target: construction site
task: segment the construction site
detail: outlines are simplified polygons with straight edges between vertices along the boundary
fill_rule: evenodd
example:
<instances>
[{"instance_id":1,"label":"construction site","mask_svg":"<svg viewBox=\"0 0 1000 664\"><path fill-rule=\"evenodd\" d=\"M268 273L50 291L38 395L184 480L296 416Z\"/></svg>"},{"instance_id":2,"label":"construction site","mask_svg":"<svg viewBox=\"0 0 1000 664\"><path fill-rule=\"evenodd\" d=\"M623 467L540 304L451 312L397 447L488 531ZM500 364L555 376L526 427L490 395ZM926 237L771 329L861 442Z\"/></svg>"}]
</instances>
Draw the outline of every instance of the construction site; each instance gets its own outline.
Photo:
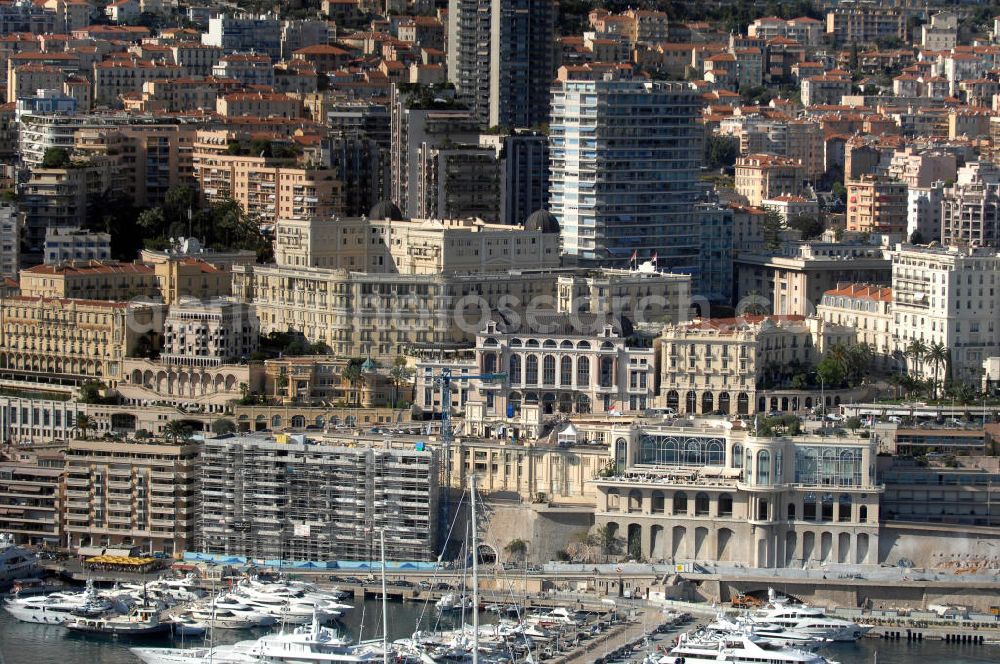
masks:
<instances>
[{"instance_id":1,"label":"construction site","mask_svg":"<svg viewBox=\"0 0 1000 664\"><path fill-rule=\"evenodd\" d=\"M300 434L248 434L205 439L200 462L200 500L195 550L206 554L242 557L270 564L274 561L370 561L379 559L378 532L385 532L385 557L397 561L427 561L435 559L438 521L438 461L436 452L419 443L396 443L376 437L352 437L312 439Z\"/></svg>"}]
</instances>

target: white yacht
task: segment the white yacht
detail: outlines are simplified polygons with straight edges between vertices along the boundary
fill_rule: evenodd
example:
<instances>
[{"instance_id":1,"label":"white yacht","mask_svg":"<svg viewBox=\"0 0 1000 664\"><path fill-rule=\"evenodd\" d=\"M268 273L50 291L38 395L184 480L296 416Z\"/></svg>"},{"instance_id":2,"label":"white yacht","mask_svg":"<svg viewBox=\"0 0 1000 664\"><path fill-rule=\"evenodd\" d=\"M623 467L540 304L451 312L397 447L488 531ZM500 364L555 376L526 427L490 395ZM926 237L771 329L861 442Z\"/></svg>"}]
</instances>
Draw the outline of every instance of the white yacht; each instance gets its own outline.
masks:
<instances>
[{"instance_id":1,"label":"white yacht","mask_svg":"<svg viewBox=\"0 0 1000 664\"><path fill-rule=\"evenodd\" d=\"M443 596L435 603L435 607L441 612L468 610L472 609L473 605L472 599L465 595L458 596L453 593L448 593Z\"/></svg>"},{"instance_id":2,"label":"white yacht","mask_svg":"<svg viewBox=\"0 0 1000 664\"><path fill-rule=\"evenodd\" d=\"M244 603L256 610L271 614L280 620L295 624L305 624L311 621L314 612L318 612L322 621L331 620L342 616L344 612L353 607L341 603L331 596L325 596L321 594L311 594L291 589L286 584L269 584L262 586L243 581L237 585L232 594Z\"/></svg>"},{"instance_id":3,"label":"white yacht","mask_svg":"<svg viewBox=\"0 0 1000 664\"><path fill-rule=\"evenodd\" d=\"M207 607L209 608L194 608L182 614L183 617L189 617L198 622L207 623L212 629L235 630L250 629L259 626L258 619L245 615L239 615L229 610Z\"/></svg>"},{"instance_id":4,"label":"white yacht","mask_svg":"<svg viewBox=\"0 0 1000 664\"><path fill-rule=\"evenodd\" d=\"M0 586L4 586L18 579L24 579L34 576L40 567L37 556L32 552L15 545L13 535L4 532L0 536Z\"/></svg>"},{"instance_id":5,"label":"white yacht","mask_svg":"<svg viewBox=\"0 0 1000 664\"><path fill-rule=\"evenodd\" d=\"M836 664L812 652L770 644L749 633L733 633L716 638L688 638L687 634L680 637L676 646L665 656L659 659L659 664L759 664L763 662L770 664Z\"/></svg>"},{"instance_id":6,"label":"white yacht","mask_svg":"<svg viewBox=\"0 0 1000 664\"><path fill-rule=\"evenodd\" d=\"M236 615L248 618L255 622L256 626L266 627L276 624L278 621L276 617L257 608L251 606L243 602L236 596L225 594L220 594L213 599L211 603L217 610L223 610L228 611Z\"/></svg>"},{"instance_id":7,"label":"white yacht","mask_svg":"<svg viewBox=\"0 0 1000 664\"><path fill-rule=\"evenodd\" d=\"M826 616L822 609L803 604L791 605L786 598L778 598L772 589L769 589L769 603L764 607L754 611L749 615L753 622L780 626L801 633L833 641L856 641L867 633L872 628L860 625L852 621Z\"/></svg>"},{"instance_id":8,"label":"white yacht","mask_svg":"<svg viewBox=\"0 0 1000 664\"><path fill-rule=\"evenodd\" d=\"M6 601L3 607L19 621L32 623L62 625L65 621L83 616L96 616L116 608L116 603L99 595L92 582L88 581L86 589L79 593L58 592L21 598L16 596Z\"/></svg>"},{"instance_id":9,"label":"white yacht","mask_svg":"<svg viewBox=\"0 0 1000 664\"><path fill-rule=\"evenodd\" d=\"M244 641L233 645L208 648L181 649L175 648L131 648L132 652L144 663L149 664L351 664L370 662L380 662L384 659L381 643L367 642L354 644L338 636L333 630L321 627L317 616L310 627L300 627L289 633L283 632L264 636L252 641Z\"/></svg>"},{"instance_id":10,"label":"white yacht","mask_svg":"<svg viewBox=\"0 0 1000 664\"><path fill-rule=\"evenodd\" d=\"M754 623L744 616L734 620L720 613L715 620L704 627L704 632L717 637L726 634L749 630L762 641L775 645L815 650L821 645L831 640L825 638L798 632L776 624Z\"/></svg>"}]
</instances>

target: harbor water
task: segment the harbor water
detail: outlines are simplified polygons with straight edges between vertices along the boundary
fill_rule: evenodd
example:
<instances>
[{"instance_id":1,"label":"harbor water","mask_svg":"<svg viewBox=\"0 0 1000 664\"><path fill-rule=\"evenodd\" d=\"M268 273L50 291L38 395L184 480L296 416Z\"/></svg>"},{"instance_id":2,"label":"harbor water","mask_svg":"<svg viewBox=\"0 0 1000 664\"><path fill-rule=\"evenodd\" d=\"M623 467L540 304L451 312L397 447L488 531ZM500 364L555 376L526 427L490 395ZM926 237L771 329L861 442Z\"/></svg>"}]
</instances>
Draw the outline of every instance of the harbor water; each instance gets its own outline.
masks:
<instances>
[{"instance_id":1,"label":"harbor water","mask_svg":"<svg viewBox=\"0 0 1000 664\"><path fill-rule=\"evenodd\" d=\"M139 661L127 650L130 645L169 646L180 642L144 640L140 643L131 643L104 638L77 635L59 627L18 622L5 611L0 610L0 663L7 664L133 664ZM835 644L823 650L823 655L842 664L871 664L877 655L878 664L910 664L916 662L958 664L980 664L1000 662L1000 647L964 644L947 644L936 641L913 642L864 639L856 643ZM390 639L409 637L419 624L421 629L433 629L439 618L433 607L418 603L393 603L389 607ZM360 604L342 621L341 629L356 639L364 620L364 639L377 638L381 635L381 604L374 599ZM255 638L266 631L237 631L217 630L216 643L230 643L240 640ZM451 619L442 617L438 627L445 629L457 626L459 617ZM482 623L495 622L495 615L483 613ZM668 646L674 635L664 635L660 643ZM199 637L192 645L200 645L202 641ZM595 658L604 653L595 652Z\"/></svg>"}]
</instances>

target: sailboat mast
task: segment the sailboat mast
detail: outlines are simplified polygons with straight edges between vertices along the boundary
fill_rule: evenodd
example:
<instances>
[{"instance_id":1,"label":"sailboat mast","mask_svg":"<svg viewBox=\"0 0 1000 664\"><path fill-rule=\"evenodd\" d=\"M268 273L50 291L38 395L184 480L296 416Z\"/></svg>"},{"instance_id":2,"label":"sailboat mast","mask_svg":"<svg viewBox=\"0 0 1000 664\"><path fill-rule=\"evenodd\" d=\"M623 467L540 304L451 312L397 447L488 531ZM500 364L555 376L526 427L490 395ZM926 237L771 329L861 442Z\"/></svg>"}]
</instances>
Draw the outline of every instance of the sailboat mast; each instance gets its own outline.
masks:
<instances>
[{"instance_id":1,"label":"sailboat mast","mask_svg":"<svg viewBox=\"0 0 1000 664\"><path fill-rule=\"evenodd\" d=\"M473 600L472 604L474 633L473 638L472 664L478 664L479 638L479 615L478 611L479 603L478 556L477 523L477 477L473 473L470 477L471 495L471 507L472 517L471 521L472 543L472 564L473 578L472 582Z\"/></svg>"},{"instance_id":2,"label":"sailboat mast","mask_svg":"<svg viewBox=\"0 0 1000 664\"><path fill-rule=\"evenodd\" d=\"M386 561L385 554L384 527L380 531L381 578L382 592L382 611L383 633L383 664L389 664L388 635L387 587L386 580Z\"/></svg>"}]
</instances>

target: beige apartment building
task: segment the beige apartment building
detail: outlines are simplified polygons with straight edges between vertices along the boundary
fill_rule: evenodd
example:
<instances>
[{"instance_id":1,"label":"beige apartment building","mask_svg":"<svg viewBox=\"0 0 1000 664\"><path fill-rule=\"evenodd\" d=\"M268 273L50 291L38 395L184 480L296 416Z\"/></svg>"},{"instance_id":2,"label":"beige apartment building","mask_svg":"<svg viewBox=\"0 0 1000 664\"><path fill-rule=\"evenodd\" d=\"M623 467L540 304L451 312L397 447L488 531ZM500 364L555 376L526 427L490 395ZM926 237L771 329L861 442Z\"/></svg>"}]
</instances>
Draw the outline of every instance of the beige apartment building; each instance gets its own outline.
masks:
<instances>
[{"instance_id":1,"label":"beige apartment building","mask_svg":"<svg viewBox=\"0 0 1000 664\"><path fill-rule=\"evenodd\" d=\"M193 154L193 175L200 191L208 202L219 202L231 199L237 201L249 217L263 224L272 224L279 219L298 217L329 217L342 212L342 183L336 179L336 170L300 167L293 158L272 158L246 154L230 154L228 148L236 138L233 133L222 131L198 132Z\"/></svg>"},{"instance_id":2,"label":"beige apartment building","mask_svg":"<svg viewBox=\"0 0 1000 664\"><path fill-rule=\"evenodd\" d=\"M235 117L246 116L296 118L303 117L303 107L302 100L282 93L264 92L232 92L218 97L216 104L216 112L225 117Z\"/></svg>"},{"instance_id":3,"label":"beige apartment building","mask_svg":"<svg viewBox=\"0 0 1000 664\"><path fill-rule=\"evenodd\" d=\"M529 229L498 224L489 224L478 219L445 220L377 218L378 209L373 209L372 218L281 218L275 228L275 261L280 265L407 274L477 273L511 269L534 269L559 268L559 235L539 228Z\"/></svg>"},{"instance_id":4,"label":"beige apartment building","mask_svg":"<svg viewBox=\"0 0 1000 664\"><path fill-rule=\"evenodd\" d=\"M616 536L625 555L655 562L678 563L688 561L737 562L758 568L804 567L828 563L875 564L879 562L879 497L884 488L875 481L876 444L874 438L756 437L743 429L622 426L612 432L616 473L593 480L598 492L596 526L608 526Z\"/></svg>"},{"instance_id":5,"label":"beige apartment building","mask_svg":"<svg viewBox=\"0 0 1000 664\"><path fill-rule=\"evenodd\" d=\"M22 380L37 382L80 382L86 380L100 380L112 386L121 377L121 361L136 350L142 337L156 334L156 305L131 305L127 303L77 299L59 299L36 296L19 296L4 299L0 304L0 368Z\"/></svg>"},{"instance_id":6,"label":"beige apartment building","mask_svg":"<svg viewBox=\"0 0 1000 664\"><path fill-rule=\"evenodd\" d=\"M55 547L61 545L61 520L60 479L63 472L61 468L43 467L33 463L11 462L1 462L0 467L0 531L11 534L18 544Z\"/></svg>"},{"instance_id":7,"label":"beige apartment building","mask_svg":"<svg viewBox=\"0 0 1000 664\"><path fill-rule=\"evenodd\" d=\"M118 301L127 301L136 297L155 298L159 290L154 268L140 263L121 263L113 261L72 261L53 265L40 265L25 269L20 272L21 295L65 299L84 299Z\"/></svg>"},{"instance_id":8,"label":"beige apartment building","mask_svg":"<svg viewBox=\"0 0 1000 664\"><path fill-rule=\"evenodd\" d=\"M949 247L922 247L900 243L892 253L893 315L893 328L898 348L905 349L916 339L928 346L937 343L943 344L949 351L948 371L950 379L978 386L983 365L987 358L1000 356L1000 287L997 277L1000 272L1000 255L995 248ZM914 367L924 379L933 377L933 364L925 361Z\"/></svg>"},{"instance_id":9,"label":"beige apartment building","mask_svg":"<svg viewBox=\"0 0 1000 664\"><path fill-rule=\"evenodd\" d=\"M84 547L108 547L129 548L135 546L148 553L178 554L191 547L195 530L198 444L192 443L149 443L85 440L71 440L65 454L64 546L74 550Z\"/></svg>"},{"instance_id":10,"label":"beige apartment building","mask_svg":"<svg viewBox=\"0 0 1000 664\"><path fill-rule=\"evenodd\" d=\"M726 319L701 319L664 327L662 335L657 341L659 360L659 394L662 404L678 413L701 414L749 414L768 409L768 397L759 382L766 376L770 377L776 368L798 365L801 372L806 372L819 361L827 350L837 344L852 344L856 333L849 327L830 324L818 317L788 316L750 316ZM784 404L794 410L811 407L820 401L818 394L802 394L801 403Z\"/></svg>"},{"instance_id":11,"label":"beige apartment building","mask_svg":"<svg viewBox=\"0 0 1000 664\"><path fill-rule=\"evenodd\" d=\"M800 84L802 102L805 107L820 105L840 105L844 96L852 92L852 81L849 75L828 74L814 76L803 77Z\"/></svg>"},{"instance_id":12,"label":"beige apartment building","mask_svg":"<svg viewBox=\"0 0 1000 664\"><path fill-rule=\"evenodd\" d=\"M897 349L893 333L894 327L892 308L892 291L890 287L865 284L847 283L825 292L821 301L816 310L819 317L831 324L853 328L856 333L856 342L869 346L882 369L895 368L897 360L894 356Z\"/></svg>"},{"instance_id":13,"label":"beige apartment building","mask_svg":"<svg viewBox=\"0 0 1000 664\"><path fill-rule=\"evenodd\" d=\"M351 362L350 358L327 355L307 355L303 356L287 356L265 360L262 392L266 397L276 399L283 403L304 405L313 404L317 406L335 404L341 407L377 408L398 401L410 401L412 389L408 382L395 387L389 377L387 367L374 367L362 365L362 375L353 383L344 377L345 370Z\"/></svg>"},{"instance_id":14,"label":"beige apartment building","mask_svg":"<svg viewBox=\"0 0 1000 664\"><path fill-rule=\"evenodd\" d=\"M904 41L907 39L907 14L899 7L854 6L831 8L826 15L826 34L834 40L836 44L855 43L861 44L874 42L882 38L897 38Z\"/></svg>"},{"instance_id":15,"label":"beige apartment building","mask_svg":"<svg viewBox=\"0 0 1000 664\"><path fill-rule=\"evenodd\" d=\"M136 298L147 298L172 304L184 297L203 299L228 295L231 289L231 276L229 272L198 258L171 258L151 265L143 263L122 263L115 261L76 261L31 267L20 271L21 295L52 298L126 301Z\"/></svg>"},{"instance_id":16,"label":"beige apartment building","mask_svg":"<svg viewBox=\"0 0 1000 664\"><path fill-rule=\"evenodd\" d=\"M862 175L859 179L847 181L847 231L902 235L907 229L907 216L908 190L905 183L869 175Z\"/></svg>"},{"instance_id":17,"label":"beige apartment building","mask_svg":"<svg viewBox=\"0 0 1000 664\"><path fill-rule=\"evenodd\" d=\"M174 304L184 298L209 299L227 296L232 292L232 272L227 268L202 259L180 256L169 256L164 260L149 261L144 254L143 261L152 264L158 288L158 295L165 304Z\"/></svg>"},{"instance_id":18,"label":"beige apartment building","mask_svg":"<svg viewBox=\"0 0 1000 664\"><path fill-rule=\"evenodd\" d=\"M185 74L184 69L178 65L135 58L113 58L94 64L94 99L96 103L114 106L119 105L121 96L127 94L141 94L144 82L157 79L178 78Z\"/></svg>"},{"instance_id":19,"label":"beige apartment building","mask_svg":"<svg viewBox=\"0 0 1000 664\"><path fill-rule=\"evenodd\" d=\"M765 199L770 199L782 195L798 195L802 193L802 186L805 179L805 170L801 163L793 158L768 154L754 154L738 158L735 167L735 184L737 192L748 199L749 205L759 207Z\"/></svg>"}]
</instances>

